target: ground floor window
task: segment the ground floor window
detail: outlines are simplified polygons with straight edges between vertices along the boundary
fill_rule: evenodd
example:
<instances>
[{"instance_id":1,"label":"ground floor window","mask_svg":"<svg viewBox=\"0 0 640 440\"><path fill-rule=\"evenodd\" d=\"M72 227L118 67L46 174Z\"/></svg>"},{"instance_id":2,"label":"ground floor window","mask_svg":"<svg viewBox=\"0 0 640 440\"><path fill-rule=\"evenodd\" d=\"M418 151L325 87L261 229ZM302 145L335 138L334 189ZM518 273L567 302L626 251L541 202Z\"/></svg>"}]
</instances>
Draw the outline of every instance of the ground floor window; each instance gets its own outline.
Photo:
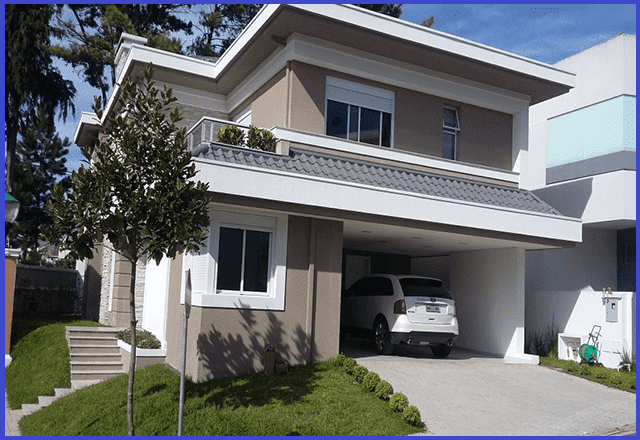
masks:
<instances>
[{"instance_id":1,"label":"ground floor window","mask_svg":"<svg viewBox=\"0 0 640 440\"><path fill-rule=\"evenodd\" d=\"M210 214L212 220L209 230L209 236L198 252L186 254L184 258L184 270L191 270L191 286L194 305L217 307L256 308L275 310L284 310L284 290L286 266L286 250L288 222L287 215L240 207L224 207L224 210L216 206L211 209ZM183 280L183 292L185 284Z\"/></svg>"}]
</instances>

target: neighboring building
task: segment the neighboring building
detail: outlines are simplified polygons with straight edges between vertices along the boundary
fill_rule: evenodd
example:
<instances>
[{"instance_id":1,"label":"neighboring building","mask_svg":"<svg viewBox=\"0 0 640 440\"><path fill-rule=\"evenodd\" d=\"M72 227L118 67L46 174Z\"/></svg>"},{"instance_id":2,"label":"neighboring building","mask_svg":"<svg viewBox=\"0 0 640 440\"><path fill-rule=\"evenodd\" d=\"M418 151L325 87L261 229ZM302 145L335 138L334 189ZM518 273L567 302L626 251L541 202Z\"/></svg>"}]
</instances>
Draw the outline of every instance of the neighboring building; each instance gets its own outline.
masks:
<instances>
[{"instance_id":1,"label":"neighboring building","mask_svg":"<svg viewBox=\"0 0 640 440\"><path fill-rule=\"evenodd\" d=\"M603 288L611 288L613 292L633 292L633 324L625 328L626 340L634 340L625 348L635 353L636 229L636 35L621 35L559 62L553 67L577 73L576 86L568 93L533 106L530 111L531 172L526 186L565 215L582 219L583 227L582 242L570 249L531 251L526 253L526 333L544 332L552 323L561 333L571 326L573 332L588 333L597 320L605 320L604 303L594 305L602 308L594 318L586 313L581 321L573 310L583 292L601 292ZM622 350L619 344L606 343L610 337L603 326L604 347L609 345L611 353Z\"/></svg>"},{"instance_id":2,"label":"neighboring building","mask_svg":"<svg viewBox=\"0 0 640 440\"><path fill-rule=\"evenodd\" d=\"M338 355L341 289L368 272L448 272L447 284L456 300L460 334L457 345L498 355L510 362L537 362L537 357L524 354L525 250L572 247L581 241L582 221L566 216L524 188L536 153L529 144L529 107L568 92L575 83L574 73L350 5L266 5L222 57L214 62L177 55L144 46L144 40L124 35L117 58L119 84L125 76L138 76L147 63L154 63L156 84L171 87L185 116L199 179L209 183L211 226L201 253L146 264L140 313L142 327L154 331L167 349L167 363L179 367L182 353L182 315L186 268L192 270L193 304L189 324L187 374L197 381L261 369L264 350L273 346L279 359L293 365ZM100 252L89 266L102 275L104 321L116 326L127 325L127 264ZM221 123L269 128L279 140L275 154L218 144L214 135ZM76 143L89 142L99 129L92 115L84 114L76 134ZM117 110L112 96L104 114Z\"/></svg>"}]
</instances>

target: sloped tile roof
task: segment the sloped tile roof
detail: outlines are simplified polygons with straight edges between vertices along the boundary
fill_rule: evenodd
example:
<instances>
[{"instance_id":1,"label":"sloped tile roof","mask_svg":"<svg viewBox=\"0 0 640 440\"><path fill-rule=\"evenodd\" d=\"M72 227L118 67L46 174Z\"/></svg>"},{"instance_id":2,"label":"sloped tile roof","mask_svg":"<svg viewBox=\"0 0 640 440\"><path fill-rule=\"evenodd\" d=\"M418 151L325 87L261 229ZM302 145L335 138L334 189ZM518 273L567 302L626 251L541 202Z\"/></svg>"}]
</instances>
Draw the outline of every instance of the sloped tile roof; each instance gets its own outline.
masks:
<instances>
[{"instance_id":1,"label":"sloped tile roof","mask_svg":"<svg viewBox=\"0 0 640 440\"><path fill-rule=\"evenodd\" d=\"M439 197L501 207L562 216L561 213L532 193L526 190L423 172L332 155L318 153L291 146L289 156L285 156L254 150L211 143L202 143L192 151L194 156L228 163L324 178L328 179Z\"/></svg>"}]
</instances>

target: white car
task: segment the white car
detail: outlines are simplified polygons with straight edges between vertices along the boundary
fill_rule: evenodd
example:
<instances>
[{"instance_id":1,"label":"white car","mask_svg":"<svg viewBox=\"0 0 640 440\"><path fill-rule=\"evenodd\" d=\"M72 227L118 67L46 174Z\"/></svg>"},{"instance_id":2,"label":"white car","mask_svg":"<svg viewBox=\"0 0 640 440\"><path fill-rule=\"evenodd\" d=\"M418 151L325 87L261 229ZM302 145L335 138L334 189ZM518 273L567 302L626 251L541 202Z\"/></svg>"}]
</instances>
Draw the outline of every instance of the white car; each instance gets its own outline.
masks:
<instances>
[{"instance_id":1,"label":"white car","mask_svg":"<svg viewBox=\"0 0 640 440\"><path fill-rule=\"evenodd\" d=\"M454 301L451 295L440 280L418 276L379 274L361 278L344 292L341 304L341 333L374 336L376 351L381 354L390 354L393 350L393 345L403 343L411 345L428 345L435 356L444 358L449 355L452 346L459 334Z\"/></svg>"}]
</instances>

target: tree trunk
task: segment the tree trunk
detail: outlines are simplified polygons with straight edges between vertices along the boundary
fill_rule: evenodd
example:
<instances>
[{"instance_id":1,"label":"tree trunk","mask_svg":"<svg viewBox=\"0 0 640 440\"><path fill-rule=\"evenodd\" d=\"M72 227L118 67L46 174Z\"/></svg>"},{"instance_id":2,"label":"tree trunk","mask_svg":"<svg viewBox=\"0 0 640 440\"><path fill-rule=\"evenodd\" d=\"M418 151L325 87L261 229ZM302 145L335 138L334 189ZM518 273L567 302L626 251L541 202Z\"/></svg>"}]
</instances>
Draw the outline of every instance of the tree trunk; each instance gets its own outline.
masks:
<instances>
[{"instance_id":1,"label":"tree trunk","mask_svg":"<svg viewBox=\"0 0 640 440\"><path fill-rule=\"evenodd\" d=\"M135 295L136 273L136 261L131 261L132 267L130 291L130 310L131 324L130 328L131 334L131 359L129 369L127 396L127 418L128 436L134 436L134 410L133 406L134 390L134 384L136 360L136 348L137 344L136 329L137 323L135 313Z\"/></svg>"}]
</instances>

